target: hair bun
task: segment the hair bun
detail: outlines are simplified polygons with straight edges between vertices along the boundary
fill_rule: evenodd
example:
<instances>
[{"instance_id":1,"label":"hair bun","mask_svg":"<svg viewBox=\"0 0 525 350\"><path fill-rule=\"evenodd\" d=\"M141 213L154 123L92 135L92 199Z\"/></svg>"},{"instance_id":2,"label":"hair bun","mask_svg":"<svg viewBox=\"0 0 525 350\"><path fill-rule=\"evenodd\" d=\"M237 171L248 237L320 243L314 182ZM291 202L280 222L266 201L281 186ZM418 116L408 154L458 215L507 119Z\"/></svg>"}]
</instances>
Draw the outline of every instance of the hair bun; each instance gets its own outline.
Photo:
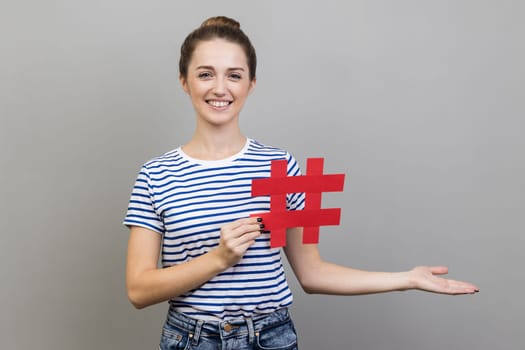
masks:
<instances>
[{"instance_id":1,"label":"hair bun","mask_svg":"<svg viewBox=\"0 0 525 350\"><path fill-rule=\"evenodd\" d=\"M205 20L201 25L201 27L212 26L218 26L231 27L231 28L239 30L240 28L240 23L237 21L231 18L223 16L217 16L215 17L211 17Z\"/></svg>"}]
</instances>

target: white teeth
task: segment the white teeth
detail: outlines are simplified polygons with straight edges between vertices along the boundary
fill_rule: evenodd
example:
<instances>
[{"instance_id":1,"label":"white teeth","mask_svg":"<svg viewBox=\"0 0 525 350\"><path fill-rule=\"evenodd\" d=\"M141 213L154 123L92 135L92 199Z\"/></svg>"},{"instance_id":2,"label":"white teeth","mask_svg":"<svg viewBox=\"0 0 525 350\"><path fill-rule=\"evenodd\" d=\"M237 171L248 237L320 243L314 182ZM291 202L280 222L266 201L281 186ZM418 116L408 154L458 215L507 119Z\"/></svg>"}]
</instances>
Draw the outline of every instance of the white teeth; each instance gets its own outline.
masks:
<instances>
[{"instance_id":1,"label":"white teeth","mask_svg":"<svg viewBox=\"0 0 525 350\"><path fill-rule=\"evenodd\" d=\"M215 101L211 100L207 102L214 107L224 107L230 104L229 103L228 101Z\"/></svg>"}]
</instances>

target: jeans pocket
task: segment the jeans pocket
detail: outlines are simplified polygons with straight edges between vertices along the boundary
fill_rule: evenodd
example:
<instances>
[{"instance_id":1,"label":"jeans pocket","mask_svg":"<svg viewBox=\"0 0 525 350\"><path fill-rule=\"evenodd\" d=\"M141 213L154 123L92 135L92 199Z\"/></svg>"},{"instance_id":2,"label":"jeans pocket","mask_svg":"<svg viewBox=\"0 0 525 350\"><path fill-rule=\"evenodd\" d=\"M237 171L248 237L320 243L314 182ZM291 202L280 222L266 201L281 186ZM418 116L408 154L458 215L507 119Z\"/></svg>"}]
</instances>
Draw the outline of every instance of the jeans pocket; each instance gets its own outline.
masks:
<instances>
[{"instance_id":1,"label":"jeans pocket","mask_svg":"<svg viewBox=\"0 0 525 350\"><path fill-rule=\"evenodd\" d=\"M159 350L188 350L190 343L188 340L190 335L168 324L165 324L162 329L160 345Z\"/></svg>"},{"instance_id":2,"label":"jeans pocket","mask_svg":"<svg viewBox=\"0 0 525 350\"><path fill-rule=\"evenodd\" d=\"M290 320L286 322L277 326L263 329L256 333L256 343L257 349L262 350L290 350L297 349L297 335L292 321Z\"/></svg>"}]
</instances>

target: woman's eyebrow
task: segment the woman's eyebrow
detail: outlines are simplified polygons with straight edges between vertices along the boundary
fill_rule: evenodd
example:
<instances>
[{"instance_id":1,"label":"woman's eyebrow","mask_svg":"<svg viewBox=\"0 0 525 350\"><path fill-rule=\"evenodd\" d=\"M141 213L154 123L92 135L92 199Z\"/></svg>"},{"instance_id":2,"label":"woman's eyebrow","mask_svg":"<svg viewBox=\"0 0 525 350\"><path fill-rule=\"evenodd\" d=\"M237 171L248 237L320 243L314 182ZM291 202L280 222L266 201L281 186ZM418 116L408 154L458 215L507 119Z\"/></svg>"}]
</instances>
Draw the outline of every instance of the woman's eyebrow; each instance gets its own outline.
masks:
<instances>
[{"instance_id":1,"label":"woman's eyebrow","mask_svg":"<svg viewBox=\"0 0 525 350\"><path fill-rule=\"evenodd\" d=\"M197 70L201 69L214 70L213 66L208 66L203 65L196 67Z\"/></svg>"},{"instance_id":2,"label":"woman's eyebrow","mask_svg":"<svg viewBox=\"0 0 525 350\"><path fill-rule=\"evenodd\" d=\"M215 68L212 66L202 65L195 68L198 69L196 70L202 69L209 70L213 70L214 72ZM246 70L242 67L232 67L227 69L229 71L239 70L240 71L244 71Z\"/></svg>"}]
</instances>

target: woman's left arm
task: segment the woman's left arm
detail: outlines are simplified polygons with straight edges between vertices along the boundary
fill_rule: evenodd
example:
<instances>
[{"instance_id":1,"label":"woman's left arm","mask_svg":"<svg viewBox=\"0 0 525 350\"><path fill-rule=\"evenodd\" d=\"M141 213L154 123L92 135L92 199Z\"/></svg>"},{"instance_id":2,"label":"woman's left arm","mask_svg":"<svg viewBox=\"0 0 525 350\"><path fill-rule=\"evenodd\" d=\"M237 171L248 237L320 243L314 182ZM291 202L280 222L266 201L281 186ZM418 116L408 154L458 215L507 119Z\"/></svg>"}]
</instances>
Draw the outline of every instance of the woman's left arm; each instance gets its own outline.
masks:
<instances>
[{"instance_id":1,"label":"woman's left arm","mask_svg":"<svg viewBox=\"0 0 525 350\"><path fill-rule=\"evenodd\" d=\"M406 272L376 272L359 270L327 262L322 259L316 244L302 244L302 228L290 228L287 234L287 244L284 250L288 260L296 276L305 292L314 294L352 295L369 294L414 289L443 294L471 294L479 291L478 287L470 283L442 278L438 276L448 273L447 267L441 266L430 267L420 266Z\"/></svg>"}]
</instances>

